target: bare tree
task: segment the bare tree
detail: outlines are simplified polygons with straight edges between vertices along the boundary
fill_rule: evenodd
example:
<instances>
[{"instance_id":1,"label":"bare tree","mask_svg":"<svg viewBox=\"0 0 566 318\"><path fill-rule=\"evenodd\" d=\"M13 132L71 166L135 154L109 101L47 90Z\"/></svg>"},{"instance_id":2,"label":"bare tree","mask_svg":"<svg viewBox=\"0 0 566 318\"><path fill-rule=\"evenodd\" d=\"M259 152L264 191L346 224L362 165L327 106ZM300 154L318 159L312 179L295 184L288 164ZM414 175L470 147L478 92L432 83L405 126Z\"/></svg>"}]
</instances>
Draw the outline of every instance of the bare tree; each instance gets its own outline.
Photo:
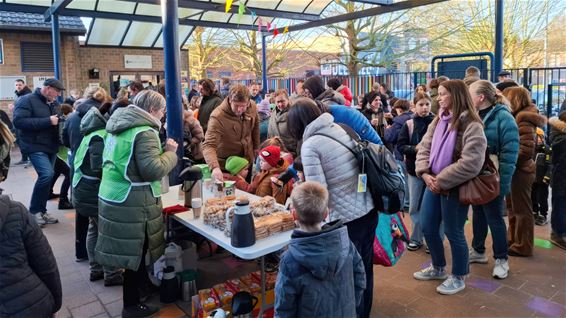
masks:
<instances>
[{"instance_id":1,"label":"bare tree","mask_svg":"<svg viewBox=\"0 0 566 318\"><path fill-rule=\"evenodd\" d=\"M560 0L547 0L543 1L533 0L506 0L504 6L504 68L511 68L541 65L544 58L544 51L539 40L543 35L547 24L547 16L560 5ZM493 53L495 44L495 1L468 0L440 4L442 11L453 20L449 23L460 24L463 19L470 19L471 22L468 27L462 27L456 32L442 39L435 53L462 53L488 51Z\"/></svg>"},{"instance_id":2,"label":"bare tree","mask_svg":"<svg viewBox=\"0 0 566 318\"><path fill-rule=\"evenodd\" d=\"M223 45L226 45L228 37L224 30L210 28L196 27L191 37L191 41L189 44L189 62L190 78L197 79L205 78L207 74L206 73L208 68L216 66L222 63L228 51Z\"/></svg>"}]
</instances>

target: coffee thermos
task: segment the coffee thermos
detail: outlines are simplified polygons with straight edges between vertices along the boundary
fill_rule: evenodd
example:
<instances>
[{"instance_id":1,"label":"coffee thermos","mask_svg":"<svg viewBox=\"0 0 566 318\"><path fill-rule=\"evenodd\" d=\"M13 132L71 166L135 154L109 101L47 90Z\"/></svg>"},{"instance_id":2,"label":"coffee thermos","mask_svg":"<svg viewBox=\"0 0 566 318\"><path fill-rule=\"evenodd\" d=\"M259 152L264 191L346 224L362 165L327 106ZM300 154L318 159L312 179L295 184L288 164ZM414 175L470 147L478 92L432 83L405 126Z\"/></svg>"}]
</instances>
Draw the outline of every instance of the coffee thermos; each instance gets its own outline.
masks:
<instances>
[{"instance_id":1,"label":"coffee thermos","mask_svg":"<svg viewBox=\"0 0 566 318\"><path fill-rule=\"evenodd\" d=\"M252 214L251 213L248 200L239 200L241 201L236 201L235 206L228 209L226 213L226 226L231 229L231 245L235 247L248 247L255 244L255 227ZM234 214L232 222L230 222L230 215L233 211Z\"/></svg>"},{"instance_id":2,"label":"coffee thermos","mask_svg":"<svg viewBox=\"0 0 566 318\"><path fill-rule=\"evenodd\" d=\"M175 301L179 298L179 281L173 266L167 266L163 272L163 276L162 281L160 287L160 301L163 303L171 303Z\"/></svg>"}]
</instances>

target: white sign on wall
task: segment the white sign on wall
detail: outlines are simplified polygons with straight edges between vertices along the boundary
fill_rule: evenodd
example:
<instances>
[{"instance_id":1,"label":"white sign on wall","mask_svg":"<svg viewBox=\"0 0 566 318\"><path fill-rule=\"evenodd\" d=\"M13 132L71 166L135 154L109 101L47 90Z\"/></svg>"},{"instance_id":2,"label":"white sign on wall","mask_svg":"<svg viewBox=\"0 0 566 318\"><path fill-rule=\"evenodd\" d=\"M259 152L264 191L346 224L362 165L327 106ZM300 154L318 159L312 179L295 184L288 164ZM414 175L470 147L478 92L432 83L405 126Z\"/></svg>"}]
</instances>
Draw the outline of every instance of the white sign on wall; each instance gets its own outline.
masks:
<instances>
[{"instance_id":1,"label":"white sign on wall","mask_svg":"<svg viewBox=\"0 0 566 318\"><path fill-rule=\"evenodd\" d=\"M152 67L152 56L150 55L124 55L124 62L125 68L140 69L151 69Z\"/></svg>"},{"instance_id":2,"label":"white sign on wall","mask_svg":"<svg viewBox=\"0 0 566 318\"><path fill-rule=\"evenodd\" d=\"M42 87L45 80L49 78L52 78L52 76L34 76L33 79L33 85L34 89L40 87Z\"/></svg>"}]
</instances>

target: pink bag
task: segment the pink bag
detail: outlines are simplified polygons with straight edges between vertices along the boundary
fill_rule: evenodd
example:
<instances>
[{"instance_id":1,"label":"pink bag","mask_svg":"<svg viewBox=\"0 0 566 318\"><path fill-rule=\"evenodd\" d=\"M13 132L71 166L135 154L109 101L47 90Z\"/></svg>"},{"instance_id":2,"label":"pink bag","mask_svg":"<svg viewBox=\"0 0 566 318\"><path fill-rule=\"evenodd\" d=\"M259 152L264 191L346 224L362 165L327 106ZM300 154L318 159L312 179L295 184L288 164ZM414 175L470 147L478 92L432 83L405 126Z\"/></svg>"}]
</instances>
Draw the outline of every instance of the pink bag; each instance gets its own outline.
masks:
<instances>
[{"instance_id":1,"label":"pink bag","mask_svg":"<svg viewBox=\"0 0 566 318\"><path fill-rule=\"evenodd\" d=\"M395 265L405 251L409 240L409 233L403 221L402 211L395 214L378 213L379 217L378 225L376 229L373 246L373 250L374 254L373 259L373 264L389 267Z\"/></svg>"}]
</instances>

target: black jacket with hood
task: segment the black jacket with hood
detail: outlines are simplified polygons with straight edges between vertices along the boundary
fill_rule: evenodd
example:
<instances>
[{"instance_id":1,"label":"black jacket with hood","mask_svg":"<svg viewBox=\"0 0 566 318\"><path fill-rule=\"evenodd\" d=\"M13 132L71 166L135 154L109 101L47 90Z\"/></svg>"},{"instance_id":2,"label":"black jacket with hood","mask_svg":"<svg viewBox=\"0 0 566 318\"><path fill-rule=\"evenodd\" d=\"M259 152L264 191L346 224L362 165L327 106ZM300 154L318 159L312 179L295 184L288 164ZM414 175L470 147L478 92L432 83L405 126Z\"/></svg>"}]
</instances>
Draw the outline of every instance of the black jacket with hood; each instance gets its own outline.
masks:
<instances>
[{"instance_id":1,"label":"black jacket with hood","mask_svg":"<svg viewBox=\"0 0 566 318\"><path fill-rule=\"evenodd\" d=\"M64 145L70 149L73 155L75 154L84 136L81 132L80 129L81 120L92 107L100 108L101 103L94 99L92 98L83 101L78 105L76 111L71 114L67 119L63 130L63 135L62 137Z\"/></svg>"}]
</instances>

